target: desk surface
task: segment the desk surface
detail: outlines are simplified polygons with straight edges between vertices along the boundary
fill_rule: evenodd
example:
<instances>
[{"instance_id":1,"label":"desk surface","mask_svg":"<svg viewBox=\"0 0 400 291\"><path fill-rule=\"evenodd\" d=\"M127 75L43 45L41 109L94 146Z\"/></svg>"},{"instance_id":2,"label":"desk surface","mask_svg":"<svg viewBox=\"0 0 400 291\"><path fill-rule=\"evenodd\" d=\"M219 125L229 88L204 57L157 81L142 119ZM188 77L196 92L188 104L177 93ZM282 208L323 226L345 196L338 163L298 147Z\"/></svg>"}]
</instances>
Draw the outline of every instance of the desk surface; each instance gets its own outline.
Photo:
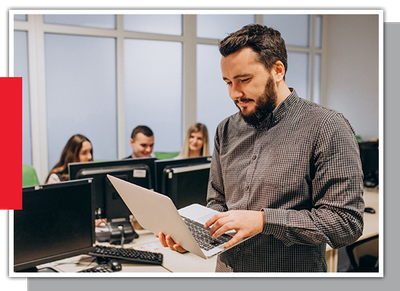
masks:
<instances>
[{"instance_id":1,"label":"desk surface","mask_svg":"<svg viewBox=\"0 0 400 291\"><path fill-rule=\"evenodd\" d=\"M212 273L215 271L216 257L206 260L199 257L189 252L184 254L172 251L167 248L162 247L157 238L150 232L146 230L136 230L140 237L129 244L124 245L125 248L133 248L141 250L146 250L163 253L164 257L164 261L162 266L157 266L133 263L126 261L122 261L122 271L112 274L123 276L123 273L165 273L178 272ZM364 231L359 240L365 239L379 233L379 191L376 189L366 189L364 195L365 206L375 208L376 214L364 213ZM62 272L73 273L96 265L96 261L92 256L82 255L39 266L37 267L52 267ZM335 251L328 246L327 251L327 262L331 272L336 270L337 259L335 256ZM108 243L99 243L106 245Z\"/></svg>"},{"instance_id":2,"label":"desk surface","mask_svg":"<svg viewBox=\"0 0 400 291\"><path fill-rule=\"evenodd\" d=\"M150 232L146 230L136 230L140 237L134 240L129 244L125 244L123 248L134 248L140 250L148 250L154 252L160 252L164 254L163 266L134 263L127 261L120 261L122 265L122 270L112 274L114 275L126 273L149 273L194 272L199 273L208 272L213 273L215 270L216 257L206 260L188 252L183 254L175 252L161 246L158 239ZM52 268L60 272L67 273L74 273L84 269L92 267L97 265L96 260L94 257L86 255L81 255L38 266L39 269L46 268ZM107 243L98 243L102 245L110 245ZM96 273L84 273L92 275Z\"/></svg>"},{"instance_id":3,"label":"desk surface","mask_svg":"<svg viewBox=\"0 0 400 291\"><path fill-rule=\"evenodd\" d=\"M358 240L362 240L373 236L379 234L380 215L379 206L379 190L376 188L372 189L366 188L364 192L364 197L365 207L371 207L375 210L375 214L368 213L364 213L364 228L363 235Z\"/></svg>"}]
</instances>

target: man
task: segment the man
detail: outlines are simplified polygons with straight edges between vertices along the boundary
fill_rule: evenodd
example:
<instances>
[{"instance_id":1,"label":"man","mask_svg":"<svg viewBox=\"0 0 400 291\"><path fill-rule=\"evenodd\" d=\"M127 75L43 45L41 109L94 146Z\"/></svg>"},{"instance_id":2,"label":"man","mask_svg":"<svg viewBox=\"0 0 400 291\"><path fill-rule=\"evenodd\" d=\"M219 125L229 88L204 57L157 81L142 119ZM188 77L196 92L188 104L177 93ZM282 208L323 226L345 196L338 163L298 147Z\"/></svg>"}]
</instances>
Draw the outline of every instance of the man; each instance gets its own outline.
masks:
<instances>
[{"instance_id":1,"label":"man","mask_svg":"<svg viewBox=\"0 0 400 291\"><path fill-rule=\"evenodd\" d=\"M152 131L149 127L142 125L135 127L132 132L130 140L130 144L133 150L133 154L125 158L126 159L133 158L137 158L150 157L151 154L153 150L154 144L154 136Z\"/></svg>"},{"instance_id":2,"label":"man","mask_svg":"<svg viewBox=\"0 0 400 291\"><path fill-rule=\"evenodd\" d=\"M257 235L218 256L216 269L219 272L326 272L327 268L325 260L326 244L336 249L355 242L363 232L363 199L362 172L357 143L353 129L345 118L339 113L298 97L294 89L289 89L285 82L285 74L287 70L287 55L284 41L278 31L259 25L249 25L230 35L220 43L222 77L227 84L230 96L240 111L221 122L216 130L215 145L211 166L207 206L221 212L207 221L204 228L210 227L210 235L217 237L229 230L236 230L236 235L226 244L227 248L241 239L253 235ZM180 252L185 251L173 239L160 233L159 238L163 245Z\"/></svg>"}]
</instances>

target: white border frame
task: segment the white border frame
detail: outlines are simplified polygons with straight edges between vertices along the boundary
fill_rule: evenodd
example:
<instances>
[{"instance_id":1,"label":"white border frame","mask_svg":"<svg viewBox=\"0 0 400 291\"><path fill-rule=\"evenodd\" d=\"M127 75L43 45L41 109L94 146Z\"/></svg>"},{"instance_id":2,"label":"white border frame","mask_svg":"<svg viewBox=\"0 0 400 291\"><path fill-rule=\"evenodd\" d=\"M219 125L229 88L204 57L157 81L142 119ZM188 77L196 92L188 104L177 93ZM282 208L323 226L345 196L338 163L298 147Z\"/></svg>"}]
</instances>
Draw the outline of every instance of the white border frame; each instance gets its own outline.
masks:
<instances>
[{"instance_id":1,"label":"white border frame","mask_svg":"<svg viewBox=\"0 0 400 291\"><path fill-rule=\"evenodd\" d=\"M366 10L239 10L241 11L233 10L9 10L9 56L13 57L13 35L14 29L21 30L29 30L29 28L24 26L24 22L14 26L14 14L88 14L92 13L101 14L127 14L131 13L140 14L233 14L316 14L320 15L347 14L379 15L379 137L380 141L379 162L379 179L381 183L379 186L379 233L380 239L379 250L380 254L379 259L379 273L368 273L364 274L356 273L328 273L320 274L298 273L236 273L232 274L210 273L172 273L168 274L156 273L123 273L101 274L78 274L74 273L40 274L20 274L13 272L13 240L14 236L13 229L13 211L9 210L9 277L49 277L53 278L62 277L96 277L100 278L117 277L383 277L384 267L383 259L385 254L383 249L384 241L383 215L384 171L383 163L384 149L384 133L383 110L384 106L383 91L383 10L368 9ZM33 98L35 101L34 107L37 112L31 112L32 118L37 117L39 113L45 111L45 104L37 92L35 92ZM37 58L37 68L44 64L44 55L38 52L30 52L30 57ZM37 132L43 137L41 130L46 122L38 121L36 125L32 125L32 131ZM40 164L45 160L47 166L47 156L38 155L32 159ZM36 91L45 92L45 84L41 84L40 79L44 80L43 75L38 81ZM13 77L13 59L9 60L9 75ZM44 41L38 36L38 47L42 46L44 53ZM80 28L96 35L96 29L84 28ZM323 75L325 65L324 54L322 54L322 66L321 71ZM32 148L34 143L40 148L44 139L41 141L32 141ZM28 47L31 51L30 41L34 41L28 35ZM37 73L40 77L40 72L30 71L30 75ZM321 92L324 92L324 84L321 84ZM45 31L40 24L36 23L41 30ZM118 89L123 88L123 84L118 84ZM117 20L117 29L120 24L121 20ZM122 147L118 146L119 156ZM215 44L214 42L210 43L206 40L205 44ZM193 91L192 85L187 91ZM35 81L30 79L31 85ZM120 124L117 130L121 131ZM47 137L46 142L46 154L47 152ZM147 37L144 33L141 37ZM326 41L323 36L322 42ZM44 170L43 166L38 169ZM325 25L322 30L326 30ZM46 137L48 133L43 133ZM30 89L32 94L34 90ZM120 143L120 134L118 141ZM322 49L325 47L323 43ZM117 110L121 110L119 106ZM187 132L184 128L183 132Z\"/></svg>"}]
</instances>

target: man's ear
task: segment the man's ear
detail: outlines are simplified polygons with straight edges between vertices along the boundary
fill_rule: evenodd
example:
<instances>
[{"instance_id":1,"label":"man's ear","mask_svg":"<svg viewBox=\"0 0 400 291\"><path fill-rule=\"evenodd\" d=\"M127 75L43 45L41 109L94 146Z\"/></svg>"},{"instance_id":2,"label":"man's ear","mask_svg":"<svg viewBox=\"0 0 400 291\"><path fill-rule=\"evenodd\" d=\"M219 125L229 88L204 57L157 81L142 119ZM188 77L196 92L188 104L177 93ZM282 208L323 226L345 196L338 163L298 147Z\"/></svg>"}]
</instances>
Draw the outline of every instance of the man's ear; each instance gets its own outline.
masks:
<instances>
[{"instance_id":1,"label":"man's ear","mask_svg":"<svg viewBox=\"0 0 400 291\"><path fill-rule=\"evenodd\" d=\"M130 144L132 148L133 146L134 141L131 137L130 139Z\"/></svg>"},{"instance_id":2,"label":"man's ear","mask_svg":"<svg viewBox=\"0 0 400 291\"><path fill-rule=\"evenodd\" d=\"M272 68L275 76L275 80L278 84L279 83L284 80L285 74L286 73L284 65L281 61L277 61L273 66L273 68Z\"/></svg>"}]
</instances>

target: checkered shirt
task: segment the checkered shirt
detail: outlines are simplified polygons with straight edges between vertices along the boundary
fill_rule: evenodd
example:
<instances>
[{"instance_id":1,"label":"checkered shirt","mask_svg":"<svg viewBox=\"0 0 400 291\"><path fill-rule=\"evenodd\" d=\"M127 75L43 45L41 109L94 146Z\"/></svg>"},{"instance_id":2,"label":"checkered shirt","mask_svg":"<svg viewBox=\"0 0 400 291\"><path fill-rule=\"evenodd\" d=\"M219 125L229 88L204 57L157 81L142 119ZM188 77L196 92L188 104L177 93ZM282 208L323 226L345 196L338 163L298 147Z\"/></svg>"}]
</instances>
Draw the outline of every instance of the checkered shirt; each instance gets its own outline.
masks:
<instances>
[{"instance_id":1,"label":"checkered shirt","mask_svg":"<svg viewBox=\"0 0 400 291\"><path fill-rule=\"evenodd\" d=\"M292 93L274 110L260 128L256 129L244 122L239 113L232 115L220 123L215 133L215 145L211 166L208 190L207 206L219 211L236 210L264 210L265 222L263 232L218 256L216 272L327 272L327 267L325 259L326 243L335 249L354 243L363 233L363 176L358 147L352 127L342 114L298 97L294 89Z\"/></svg>"}]
</instances>

